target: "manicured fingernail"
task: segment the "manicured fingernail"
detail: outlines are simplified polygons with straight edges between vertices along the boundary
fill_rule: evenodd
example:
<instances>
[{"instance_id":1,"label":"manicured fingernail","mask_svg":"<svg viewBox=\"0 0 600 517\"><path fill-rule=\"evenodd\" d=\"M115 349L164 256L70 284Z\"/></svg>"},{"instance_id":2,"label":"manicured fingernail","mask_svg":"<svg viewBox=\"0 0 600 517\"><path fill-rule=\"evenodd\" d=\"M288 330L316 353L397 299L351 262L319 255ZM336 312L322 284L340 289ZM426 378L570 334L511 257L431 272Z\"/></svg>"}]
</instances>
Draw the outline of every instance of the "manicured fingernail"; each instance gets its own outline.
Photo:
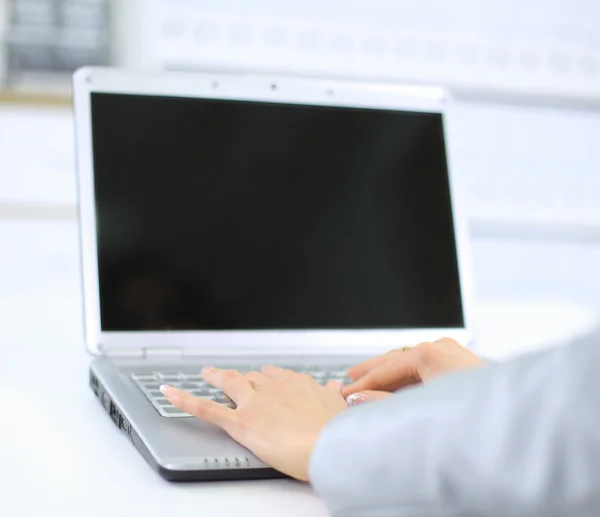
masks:
<instances>
[{"instance_id":1,"label":"manicured fingernail","mask_svg":"<svg viewBox=\"0 0 600 517\"><path fill-rule=\"evenodd\" d=\"M173 389L171 386L165 385L161 385L159 388L159 389L163 395L167 398L173 395Z\"/></svg>"},{"instance_id":2,"label":"manicured fingernail","mask_svg":"<svg viewBox=\"0 0 600 517\"><path fill-rule=\"evenodd\" d=\"M215 369L213 366L207 366L202 368L202 372L203 374Z\"/></svg>"},{"instance_id":3,"label":"manicured fingernail","mask_svg":"<svg viewBox=\"0 0 600 517\"><path fill-rule=\"evenodd\" d=\"M368 400L369 397L364 393L360 392L349 395L346 399L346 402L351 406L360 404Z\"/></svg>"}]
</instances>

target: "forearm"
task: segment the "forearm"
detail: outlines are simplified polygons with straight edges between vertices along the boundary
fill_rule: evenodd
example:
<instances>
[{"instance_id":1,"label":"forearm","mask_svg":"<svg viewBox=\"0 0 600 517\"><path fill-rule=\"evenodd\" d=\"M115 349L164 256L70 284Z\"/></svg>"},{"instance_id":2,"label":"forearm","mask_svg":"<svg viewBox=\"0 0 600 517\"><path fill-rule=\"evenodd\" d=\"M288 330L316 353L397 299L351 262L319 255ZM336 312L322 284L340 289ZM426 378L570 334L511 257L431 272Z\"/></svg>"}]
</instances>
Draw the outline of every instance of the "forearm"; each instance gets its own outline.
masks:
<instances>
[{"instance_id":1,"label":"forearm","mask_svg":"<svg viewBox=\"0 0 600 517\"><path fill-rule=\"evenodd\" d=\"M354 408L335 419L321 435L311 462L311 480L316 490L326 501L334 514L346 517L361 516L412 516L427 517L459 515L494 516L588 516L586 505L599 504L600 456L600 342L597 349L591 345L558 350L508 363L444 377L423 387L404 391L386 400Z\"/></svg>"}]
</instances>

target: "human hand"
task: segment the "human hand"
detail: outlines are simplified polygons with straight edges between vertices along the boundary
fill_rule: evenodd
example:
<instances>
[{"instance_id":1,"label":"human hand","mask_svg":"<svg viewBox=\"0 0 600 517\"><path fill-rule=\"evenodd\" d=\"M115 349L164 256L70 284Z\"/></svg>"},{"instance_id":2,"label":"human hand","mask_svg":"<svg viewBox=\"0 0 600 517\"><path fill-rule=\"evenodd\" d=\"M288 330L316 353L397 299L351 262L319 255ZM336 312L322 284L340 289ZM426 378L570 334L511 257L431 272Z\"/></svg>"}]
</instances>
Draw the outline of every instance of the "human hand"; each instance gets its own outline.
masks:
<instances>
[{"instance_id":1,"label":"human hand","mask_svg":"<svg viewBox=\"0 0 600 517\"><path fill-rule=\"evenodd\" d=\"M250 372L244 375L234 370L223 370L215 368L205 368L202 375L208 383L223 390L238 406L235 410L209 400L195 397L183 391L170 386L161 386L162 393L175 406L199 418L219 426L233 438L252 452L265 463L286 474L299 480L308 481L309 462L319 434L329 421L348 406L340 393L341 383L329 382L324 388L309 376L273 366L262 367L262 372Z\"/></svg>"},{"instance_id":2,"label":"human hand","mask_svg":"<svg viewBox=\"0 0 600 517\"><path fill-rule=\"evenodd\" d=\"M450 338L444 338L433 342L426 342L409 349L394 350L359 364L349 369L348 376L355 382L343 388L342 393L347 399L349 404L353 405L389 396L390 392L408 386L428 381L435 377L452 371L471 368L482 365L485 361Z\"/></svg>"}]
</instances>

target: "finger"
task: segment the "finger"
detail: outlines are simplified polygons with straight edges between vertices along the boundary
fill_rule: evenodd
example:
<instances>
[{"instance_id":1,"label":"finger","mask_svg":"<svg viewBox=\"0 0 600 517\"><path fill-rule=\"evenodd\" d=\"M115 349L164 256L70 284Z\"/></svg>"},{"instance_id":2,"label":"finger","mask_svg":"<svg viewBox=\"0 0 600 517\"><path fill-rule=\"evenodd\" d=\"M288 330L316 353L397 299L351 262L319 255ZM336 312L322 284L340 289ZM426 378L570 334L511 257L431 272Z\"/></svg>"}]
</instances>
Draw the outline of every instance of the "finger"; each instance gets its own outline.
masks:
<instances>
[{"instance_id":1,"label":"finger","mask_svg":"<svg viewBox=\"0 0 600 517\"><path fill-rule=\"evenodd\" d=\"M166 385L161 385L160 390L168 401L176 407L198 418L214 424L231 433L237 422L237 417L235 411L223 405L210 400L196 397L182 390Z\"/></svg>"},{"instance_id":2,"label":"finger","mask_svg":"<svg viewBox=\"0 0 600 517\"><path fill-rule=\"evenodd\" d=\"M263 385L269 382L269 378L267 376L260 372L255 371L251 371L246 374L246 378L250 381L251 385L255 388L259 386Z\"/></svg>"},{"instance_id":3,"label":"finger","mask_svg":"<svg viewBox=\"0 0 600 517\"><path fill-rule=\"evenodd\" d=\"M347 397L346 400L350 406L359 405L363 403L384 399L392 395L390 392L374 391L368 390L355 393Z\"/></svg>"},{"instance_id":4,"label":"finger","mask_svg":"<svg viewBox=\"0 0 600 517\"><path fill-rule=\"evenodd\" d=\"M333 380L333 379L328 381L325 385L326 388L332 389L338 393L341 394L343 383L341 380Z\"/></svg>"},{"instance_id":5,"label":"finger","mask_svg":"<svg viewBox=\"0 0 600 517\"><path fill-rule=\"evenodd\" d=\"M276 366L271 365L263 366L261 370L264 375L271 378L281 380L289 379L292 375L293 376L297 374L291 370L281 368Z\"/></svg>"},{"instance_id":6,"label":"finger","mask_svg":"<svg viewBox=\"0 0 600 517\"><path fill-rule=\"evenodd\" d=\"M461 347L462 348L460 344L455 340L451 338L447 337L443 337L434 341L434 343L442 345L457 347Z\"/></svg>"},{"instance_id":7,"label":"finger","mask_svg":"<svg viewBox=\"0 0 600 517\"><path fill-rule=\"evenodd\" d=\"M403 352L403 349L396 349L387 352L383 354L372 358L358 364L352 367L348 371L348 377L353 380L357 380L363 376L374 368L382 364L387 361L391 358Z\"/></svg>"},{"instance_id":8,"label":"finger","mask_svg":"<svg viewBox=\"0 0 600 517\"><path fill-rule=\"evenodd\" d=\"M418 373L418 361L420 356L417 348L396 354L385 362L375 367L368 372L352 384L343 388L342 395L346 397L356 392L368 390L393 391L403 387L419 383L420 379Z\"/></svg>"},{"instance_id":9,"label":"finger","mask_svg":"<svg viewBox=\"0 0 600 517\"><path fill-rule=\"evenodd\" d=\"M223 370L216 368L205 368L203 371L203 376L206 381L212 385L223 390L237 405L245 404L255 392L249 380L242 374L235 370Z\"/></svg>"}]
</instances>

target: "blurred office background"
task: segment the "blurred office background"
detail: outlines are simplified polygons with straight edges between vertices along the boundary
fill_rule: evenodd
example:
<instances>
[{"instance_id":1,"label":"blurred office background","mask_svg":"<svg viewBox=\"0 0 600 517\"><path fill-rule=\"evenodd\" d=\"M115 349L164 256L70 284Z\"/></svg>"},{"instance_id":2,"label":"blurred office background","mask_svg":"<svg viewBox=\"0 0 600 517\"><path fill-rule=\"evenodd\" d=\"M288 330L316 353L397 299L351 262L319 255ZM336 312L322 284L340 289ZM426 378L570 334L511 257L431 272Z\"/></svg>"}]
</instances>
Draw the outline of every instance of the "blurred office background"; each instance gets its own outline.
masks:
<instances>
[{"instance_id":1,"label":"blurred office background","mask_svg":"<svg viewBox=\"0 0 600 517\"><path fill-rule=\"evenodd\" d=\"M114 65L147 70L239 70L391 82L406 81L451 86L459 101L450 131L452 159L463 195L462 207L469 219L476 302L477 348L487 356L500 358L582 336L600 324L600 25L600 3L595 0L454 0L179 0L0 0L0 346L42 338L50 344L82 344L82 330L77 239L73 128L70 100L70 73L85 64Z\"/></svg>"}]
</instances>

